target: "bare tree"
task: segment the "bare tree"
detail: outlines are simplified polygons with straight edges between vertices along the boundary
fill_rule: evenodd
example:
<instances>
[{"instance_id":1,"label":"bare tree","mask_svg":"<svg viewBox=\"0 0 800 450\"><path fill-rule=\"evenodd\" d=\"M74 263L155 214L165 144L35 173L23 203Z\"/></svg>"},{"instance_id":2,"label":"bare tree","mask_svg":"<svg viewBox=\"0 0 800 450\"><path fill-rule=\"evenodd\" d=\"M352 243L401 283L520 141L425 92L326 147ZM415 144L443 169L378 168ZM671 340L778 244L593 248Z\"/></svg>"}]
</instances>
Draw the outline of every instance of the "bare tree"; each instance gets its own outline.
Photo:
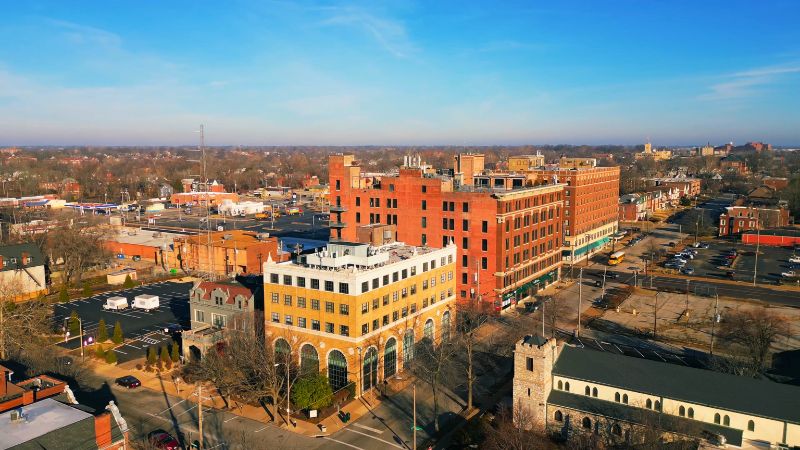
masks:
<instances>
[{"instance_id":1,"label":"bare tree","mask_svg":"<svg viewBox=\"0 0 800 450\"><path fill-rule=\"evenodd\" d=\"M15 280L0 278L0 359L5 359L13 351L20 351L39 344L41 336L49 331L50 317L52 313L47 304L38 300L21 302L12 301L22 294L21 284Z\"/></svg>"},{"instance_id":2,"label":"bare tree","mask_svg":"<svg viewBox=\"0 0 800 450\"><path fill-rule=\"evenodd\" d=\"M735 372L741 375L756 376L764 372L768 367L770 349L772 345L780 336L785 335L786 329L785 319L768 312L764 309L756 309L749 311L738 311L727 316L721 325L721 336L734 346L731 350L732 357L727 361L735 363L728 368L739 367ZM736 345L742 352L737 352ZM726 364L719 366L724 368Z\"/></svg>"},{"instance_id":3,"label":"bare tree","mask_svg":"<svg viewBox=\"0 0 800 450\"><path fill-rule=\"evenodd\" d=\"M532 423L535 418L535 413L520 403L514 408L506 408L499 412L493 425L485 428L486 439L482 448L489 450L538 450L550 448L548 440L545 436L527 428L521 424Z\"/></svg>"},{"instance_id":4,"label":"bare tree","mask_svg":"<svg viewBox=\"0 0 800 450\"><path fill-rule=\"evenodd\" d=\"M97 224L98 220L88 215L86 219L70 225L66 225L52 231L48 235L48 245L53 263L61 263L64 283L68 285L74 281L79 283L84 271L106 260L107 254L103 242L109 233L108 229Z\"/></svg>"},{"instance_id":5,"label":"bare tree","mask_svg":"<svg viewBox=\"0 0 800 450\"><path fill-rule=\"evenodd\" d=\"M463 349L463 359L458 359L464 375L467 389L467 411L473 408L473 396L474 385L477 380L475 365L476 352L483 346L484 340L480 339L478 332L482 325L488 322L489 318L488 314L474 301L458 305L457 314L457 324L455 330L455 344Z\"/></svg>"},{"instance_id":6,"label":"bare tree","mask_svg":"<svg viewBox=\"0 0 800 450\"><path fill-rule=\"evenodd\" d=\"M269 398L276 402L283 387L276 365L278 361L274 349L255 334L252 317L248 315L234 317L220 344L211 348L193 370L197 371L200 377L212 383L219 391L227 405L230 406L230 397L235 397L246 403L258 404Z\"/></svg>"},{"instance_id":7,"label":"bare tree","mask_svg":"<svg viewBox=\"0 0 800 450\"><path fill-rule=\"evenodd\" d=\"M417 378L429 385L432 391L433 403L434 427L437 433L440 431L439 422L439 397L443 382L451 378L454 374L455 367L453 365L454 358L460 350L453 340L447 340L439 339L438 345L426 337L416 345L414 361L413 362L413 371Z\"/></svg>"}]
</instances>

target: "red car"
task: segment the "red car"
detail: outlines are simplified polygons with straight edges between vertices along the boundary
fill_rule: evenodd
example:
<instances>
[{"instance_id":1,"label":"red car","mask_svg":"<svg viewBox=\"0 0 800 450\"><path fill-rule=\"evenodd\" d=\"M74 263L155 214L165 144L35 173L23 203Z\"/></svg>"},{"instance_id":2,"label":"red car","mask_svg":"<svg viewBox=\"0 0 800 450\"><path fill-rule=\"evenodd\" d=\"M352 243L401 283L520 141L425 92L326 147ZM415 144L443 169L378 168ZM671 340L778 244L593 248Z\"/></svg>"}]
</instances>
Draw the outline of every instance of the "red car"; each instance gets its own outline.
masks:
<instances>
[{"instance_id":1,"label":"red car","mask_svg":"<svg viewBox=\"0 0 800 450\"><path fill-rule=\"evenodd\" d=\"M148 434L148 440L151 445L155 448L163 450L178 450L181 448L179 442L171 435L164 430L158 429L153 431Z\"/></svg>"},{"instance_id":2,"label":"red car","mask_svg":"<svg viewBox=\"0 0 800 450\"><path fill-rule=\"evenodd\" d=\"M130 376L124 376L116 379L115 382L118 385L129 389L133 389L141 386L141 382L136 377L128 375Z\"/></svg>"}]
</instances>

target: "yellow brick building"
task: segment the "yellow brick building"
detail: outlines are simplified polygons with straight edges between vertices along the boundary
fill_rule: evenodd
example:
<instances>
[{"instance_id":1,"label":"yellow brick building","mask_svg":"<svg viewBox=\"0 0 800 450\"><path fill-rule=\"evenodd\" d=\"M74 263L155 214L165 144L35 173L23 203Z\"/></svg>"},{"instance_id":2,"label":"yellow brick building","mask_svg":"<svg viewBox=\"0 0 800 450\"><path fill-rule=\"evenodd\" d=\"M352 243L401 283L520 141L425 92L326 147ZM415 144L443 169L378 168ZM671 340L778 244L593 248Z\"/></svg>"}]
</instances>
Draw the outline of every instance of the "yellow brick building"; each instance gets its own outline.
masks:
<instances>
[{"instance_id":1,"label":"yellow brick building","mask_svg":"<svg viewBox=\"0 0 800 450\"><path fill-rule=\"evenodd\" d=\"M357 396L400 373L414 359L414 345L427 338L434 342L449 338L455 319L455 269L456 247L452 244L443 248L415 247L397 243L376 247L368 244L337 242L314 254L301 255L297 261L278 263L268 260L264 266L264 302L267 340L280 352L288 352L303 373L319 371L327 375L335 392L355 382Z\"/></svg>"}]
</instances>

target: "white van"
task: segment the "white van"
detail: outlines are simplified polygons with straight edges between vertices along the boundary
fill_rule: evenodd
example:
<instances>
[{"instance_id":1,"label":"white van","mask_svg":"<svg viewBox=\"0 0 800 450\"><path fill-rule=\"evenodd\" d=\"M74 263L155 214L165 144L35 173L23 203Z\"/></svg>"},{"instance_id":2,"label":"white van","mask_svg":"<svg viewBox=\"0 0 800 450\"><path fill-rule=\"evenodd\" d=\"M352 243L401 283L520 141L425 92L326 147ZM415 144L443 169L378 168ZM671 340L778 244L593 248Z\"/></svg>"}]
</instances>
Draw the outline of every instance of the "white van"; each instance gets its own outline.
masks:
<instances>
[{"instance_id":1,"label":"white van","mask_svg":"<svg viewBox=\"0 0 800 450\"><path fill-rule=\"evenodd\" d=\"M105 304L103 304L103 309L108 310L119 310L128 308L129 305L127 299L124 297L111 297L107 299Z\"/></svg>"},{"instance_id":2,"label":"white van","mask_svg":"<svg viewBox=\"0 0 800 450\"><path fill-rule=\"evenodd\" d=\"M131 308L138 309L146 310L148 311L156 309L159 307L159 297L156 295L147 294L143 294L135 297Z\"/></svg>"}]
</instances>

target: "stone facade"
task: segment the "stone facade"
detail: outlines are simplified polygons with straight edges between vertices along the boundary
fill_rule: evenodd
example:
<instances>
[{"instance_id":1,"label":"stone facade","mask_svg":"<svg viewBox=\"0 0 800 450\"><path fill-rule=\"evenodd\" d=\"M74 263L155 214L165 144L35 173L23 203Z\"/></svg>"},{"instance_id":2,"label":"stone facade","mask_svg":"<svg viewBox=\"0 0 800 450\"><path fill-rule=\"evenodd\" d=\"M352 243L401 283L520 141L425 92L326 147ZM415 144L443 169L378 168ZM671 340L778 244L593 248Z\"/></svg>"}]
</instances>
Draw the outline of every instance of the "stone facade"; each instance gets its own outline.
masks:
<instances>
[{"instance_id":1,"label":"stone facade","mask_svg":"<svg viewBox=\"0 0 800 450\"><path fill-rule=\"evenodd\" d=\"M538 335L528 336L516 344L514 355L513 408L526 408L532 415L532 424L517 424L525 428L543 432L546 428L547 406L547 399L552 389L552 366L557 355L558 349L555 339L545 339ZM515 418L526 414L514 414Z\"/></svg>"}]
</instances>

